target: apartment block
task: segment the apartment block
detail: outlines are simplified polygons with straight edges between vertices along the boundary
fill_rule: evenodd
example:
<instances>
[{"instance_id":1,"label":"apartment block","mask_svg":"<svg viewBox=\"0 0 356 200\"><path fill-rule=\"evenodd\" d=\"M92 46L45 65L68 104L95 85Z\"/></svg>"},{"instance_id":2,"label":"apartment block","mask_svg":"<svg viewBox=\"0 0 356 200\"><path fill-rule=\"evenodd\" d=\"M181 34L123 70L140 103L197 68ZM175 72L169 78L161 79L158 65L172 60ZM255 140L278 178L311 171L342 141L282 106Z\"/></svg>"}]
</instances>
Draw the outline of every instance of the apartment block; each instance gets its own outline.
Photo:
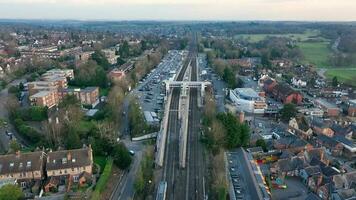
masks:
<instances>
[{"instance_id":1,"label":"apartment block","mask_svg":"<svg viewBox=\"0 0 356 200\"><path fill-rule=\"evenodd\" d=\"M99 102L99 88L97 87L88 87L83 89L78 88L74 89L67 89L59 90L59 98L62 99L67 95L73 95L77 97L77 99L82 103L80 104L96 106Z\"/></svg>"},{"instance_id":2,"label":"apartment block","mask_svg":"<svg viewBox=\"0 0 356 200\"><path fill-rule=\"evenodd\" d=\"M31 96L30 97L30 101L32 105L46 107L50 108L54 106L58 105L59 101L58 92L54 90L50 90L52 91L41 91Z\"/></svg>"}]
</instances>

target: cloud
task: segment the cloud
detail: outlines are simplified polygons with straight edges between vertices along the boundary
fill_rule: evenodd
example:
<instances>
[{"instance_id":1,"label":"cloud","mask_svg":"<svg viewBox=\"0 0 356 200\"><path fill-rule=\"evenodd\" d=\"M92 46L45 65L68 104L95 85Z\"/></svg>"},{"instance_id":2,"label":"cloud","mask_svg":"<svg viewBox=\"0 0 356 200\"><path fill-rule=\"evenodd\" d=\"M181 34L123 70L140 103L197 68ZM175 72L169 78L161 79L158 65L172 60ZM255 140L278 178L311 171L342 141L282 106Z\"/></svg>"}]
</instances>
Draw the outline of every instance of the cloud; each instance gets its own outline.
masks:
<instances>
[{"instance_id":1,"label":"cloud","mask_svg":"<svg viewBox=\"0 0 356 200\"><path fill-rule=\"evenodd\" d=\"M39 18L44 19L48 18L53 19L153 19L196 20L319 20L323 21L330 20L356 20L356 0L0 0L0 18Z\"/></svg>"}]
</instances>

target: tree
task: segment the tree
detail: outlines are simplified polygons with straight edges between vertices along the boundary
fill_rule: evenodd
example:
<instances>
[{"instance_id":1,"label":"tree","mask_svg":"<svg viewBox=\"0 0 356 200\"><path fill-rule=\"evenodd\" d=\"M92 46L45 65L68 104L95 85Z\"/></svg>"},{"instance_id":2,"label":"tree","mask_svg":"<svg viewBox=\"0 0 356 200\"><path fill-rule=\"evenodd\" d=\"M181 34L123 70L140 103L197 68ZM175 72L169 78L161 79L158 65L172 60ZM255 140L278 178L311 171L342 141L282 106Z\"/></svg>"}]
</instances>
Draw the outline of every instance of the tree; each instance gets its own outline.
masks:
<instances>
[{"instance_id":1,"label":"tree","mask_svg":"<svg viewBox=\"0 0 356 200\"><path fill-rule=\"evenodd\" d=\"M226 130L225 140L226 146L228 149L235 148L241 146L247 146L249 142L250 136L249 132L249 128L247 124L241 124L237 119L232 113L220 113L217 115L217 119L219 119L222 123Z\"/></svg>"},{"instance_id":2,"label":"tree","mask_svg":"<svg viewBox=\"0 0 356 200\"><path fill-rule=\"evenodd\" d=\"M281 119L286 122L288 122L291 118L296 116L297 112L297 109L295 104L285 104L281 110L280 112L281 116Z\"/></svg>"},{"instance_id":3,"label":"tree","mask_svg":"<svg viewBox=\"0 0 356 200\"><path fill-rule=\"evenodd\" d=\"M261 59L261 64L265 67L269 68L271 65L269 58L269 54L267 53L263 53Z\"/></svg>"},{"instance_id":4,"label":"tree","mask_svg":"<svg viewBox=\"0 0 356 200\"><path fill-rule=\"evenodd\" d=\"M24 195L20 187L16 185L8 184L0 188L0 199L5 200L19 200L24 199Z\"/></svg>"},{"instance_id":5,"label":"tree","mask_svg":"<svg viewBox=\"0 0 356 200\"><path fill-rule=\"evenodd\" d=\"M101 51L96 51L92 54L91 58L95 61L96 61L97 64L102 67L106 70L110 67L110 64L106 58L104 53Z\"/></svg>"},{"instance_id":6,"label":"tree","mask_svg":"<svg viewBox=\"0 0 356 200\"><path fill-rule=\"evenodd\" d=\"M75 130L72 129L74 128L70 128L68 132L66 137L65 138L65 144L67 149L76 149L81 148L82 144L80 140L80 138L78 134Z\"/></svg>"},{"instance_id":7,"label":"tree","mask_svg":"<svg viewBox=\"0 0 356 200\"><path fill-rule=\"evenodd\" d=\"M339 83L338 84L338 79L335 75L332 79L332 85L333 87L337 87Z\"/></svg>"},{"instance_id":8,"label":"tree","mask_svg":"<svg viewBox=\"0 0 356 200\"><path fill-rule=\"evenodd\" d=\"M128 58L130 54L130 52L129 45L127 41L124 41L123 45L121 46L119 50L119 54L121 58Z\"/></svg>"},{"instance_id":9,"label":"tree","mask_svg":"<svg viewBox=\"0 0 356 200\"><path fill-rule=\"evenodd\" d=\"M21 145L15 140L11 140L10 143L10 148L12 152L16 152L20 150L21 150Z\"/></svg>"},{"instance_id":10,"label":"tree","mask_svg":"<svg viewBox=\"0 0 356 200\"><path fill-rule=\"evenodd\" d=\"M99 66L95 61L91 60L88 61L88 62L84 64L79 66L76 71L76 75L75 80L71 82L71 84L79 87L98 86L104 88L108 87L108 81L106 73L103 67Z\"/></svg>"},{"instance_id":11,"label":"tree","mask_svg":"<svg viewBox=\"0 0 356 200\"><path fill-rule=\"evenodd\" d=\"M265 140L261 139L258 139L256 142L256 146L258 146L262 148L265 153L267 150L267 146Z\"/></svg>"},{"instance_id":12,"label":"tree","mask_svg":"<svg viewBox=\"0 0 356 200\"><path fill-rule=\"evenodd\" d=\"M125 64L126 61L120 57L117 58L117 63L118 65L122 65Z\"/></svg>"},{"instance_id":13,"label":"tree","mask_svg":"<svg viewBox=\"0 0 356 200\"><path fill-rule=\"evenodd\" d=\"M23 91L24 89L24 84L21 82L20 81L19 87L18 87L20 91Z\"/></svg>"},{"instance_id":14,"label":"tree","mask_svg":"<svg viewBox=\"0 0 356 200\"><path fill-rule=\"evenodd\" d=\"M224 81L226 81L229 87L232 88L236 87L236 80L234 72L228 67L226 67L223 72L223 77L222 77Z\"/></svg>"},{"instance_id":15,"label":"tree","mask_svg":"<svg viewBox=\"0 0 356 200\"><path fill-rule=\"evenodd\" d=\"M114 164L120 168L121 169L127 169L130 165L132 161L132 159L129 152L126 147L123 143L118 143L120 144L115 144L113 148L112 156L114 160Z\"/></svg>"}]
</instances>

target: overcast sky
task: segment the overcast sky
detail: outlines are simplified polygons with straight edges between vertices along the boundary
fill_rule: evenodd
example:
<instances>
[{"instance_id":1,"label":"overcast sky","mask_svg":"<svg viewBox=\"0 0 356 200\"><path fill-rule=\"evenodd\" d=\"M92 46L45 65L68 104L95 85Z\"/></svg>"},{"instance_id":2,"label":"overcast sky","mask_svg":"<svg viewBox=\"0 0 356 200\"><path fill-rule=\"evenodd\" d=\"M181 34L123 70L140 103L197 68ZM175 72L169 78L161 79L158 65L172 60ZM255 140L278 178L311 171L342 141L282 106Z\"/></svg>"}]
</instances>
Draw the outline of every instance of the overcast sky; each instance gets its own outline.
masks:
<instances>
[{"instance_id":1,"label":"overcast sky","mask_svg":"<svg viewBox=\"0 0 356 200\"><path fill-rule=\"evenodd\" d=\"M288 20L329 21L356 21L356 0L0 0L0 18L11 19L67 19L90 20Z\"/></svg>"}]
</instances>

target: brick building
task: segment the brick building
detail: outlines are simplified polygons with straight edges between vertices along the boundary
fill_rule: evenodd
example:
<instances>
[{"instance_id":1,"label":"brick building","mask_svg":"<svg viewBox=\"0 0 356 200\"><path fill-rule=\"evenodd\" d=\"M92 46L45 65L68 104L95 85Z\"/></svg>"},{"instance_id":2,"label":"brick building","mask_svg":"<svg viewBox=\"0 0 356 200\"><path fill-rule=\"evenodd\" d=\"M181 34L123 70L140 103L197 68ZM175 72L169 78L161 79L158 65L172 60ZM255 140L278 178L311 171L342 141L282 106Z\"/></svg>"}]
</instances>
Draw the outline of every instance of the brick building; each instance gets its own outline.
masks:
<instances>
[{"instance_id":1,"label":"brick building","mask_svg":"<svg viewBox=\"0 0 356 200\"><path fill-rule=\"evenodd\" d=\"M66 95L73 95L82 103L80 104L96 106L99 102L99 88L97 87L88 87L83 89L78 88L74 89L67 89L59 90L58 95L59 93L59 99L63 99Z\"/></svg>"},{"instance_id":2,"label":"brick building","mask_svg":"<svg viewBox=\"0 0 356 200\"><path fill-rule=\"evenodd\" d=\"M58 105L59 101L59 99L57 91L53 90L49 91L41 91L35 94L30 96L30 101L32 105L46 107L50 108L55 106Z\"/></svg>"},{"instance_id":3,"label":"brick building","mask_svg":"<svg viewBox=\"0 0 356 200\"><path fill-rule=\"evenodd\" d=\"M271 93L275 99L276 99L282 102L283 104L294 103L298 105L302 104L303 97L302 94L294 90L287 85L285 84L276 84L272 89Z\"/></svg>"},{"instance_id":4,"label":"brick building","mask_svg":"<svg viewBox=\"0 0 356 200\"><path fill-rule=\"evenodd\" d=\"M324 99L316 99L313 103L324 111L324 115L326 115L328 117L335 117L339 116L340 112L340 109L334 104Z\"/></svg>"}]
</instances>

